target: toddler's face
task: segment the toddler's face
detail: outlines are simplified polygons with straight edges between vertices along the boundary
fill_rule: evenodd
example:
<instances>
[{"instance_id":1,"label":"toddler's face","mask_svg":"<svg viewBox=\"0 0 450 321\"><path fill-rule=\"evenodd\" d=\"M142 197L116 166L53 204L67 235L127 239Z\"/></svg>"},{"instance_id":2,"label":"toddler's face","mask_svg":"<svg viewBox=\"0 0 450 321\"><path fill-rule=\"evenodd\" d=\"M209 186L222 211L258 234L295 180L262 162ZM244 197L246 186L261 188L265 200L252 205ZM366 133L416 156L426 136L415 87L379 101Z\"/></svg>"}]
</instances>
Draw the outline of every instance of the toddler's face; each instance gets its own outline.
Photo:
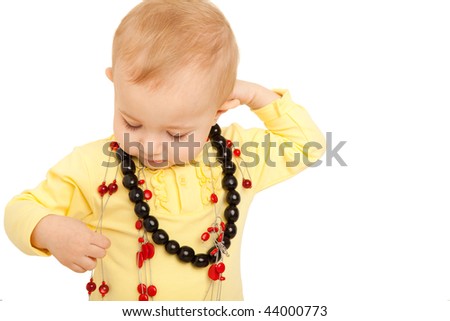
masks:
<instances>
[{"instance_id":1,"label":"toddler's face","mask_svg":"<svg viewBox=\"0 0 450 321\"><path fill-rule=\"evenodd\" d=\"M111 69L107 70L108 77L114 82L115 94L114 133L119 144L129 154L138 157L142 164L153 169L167 168L176 164L184 164L194 159L200 152L206 142L211 127L217 120L219 103L208 81L203 78L197 73L187 70L176 74L169 85L156 88L143 84L133 84L127 81L125 76L117 67L111 76Z\"/></svg>"}]
</instances>

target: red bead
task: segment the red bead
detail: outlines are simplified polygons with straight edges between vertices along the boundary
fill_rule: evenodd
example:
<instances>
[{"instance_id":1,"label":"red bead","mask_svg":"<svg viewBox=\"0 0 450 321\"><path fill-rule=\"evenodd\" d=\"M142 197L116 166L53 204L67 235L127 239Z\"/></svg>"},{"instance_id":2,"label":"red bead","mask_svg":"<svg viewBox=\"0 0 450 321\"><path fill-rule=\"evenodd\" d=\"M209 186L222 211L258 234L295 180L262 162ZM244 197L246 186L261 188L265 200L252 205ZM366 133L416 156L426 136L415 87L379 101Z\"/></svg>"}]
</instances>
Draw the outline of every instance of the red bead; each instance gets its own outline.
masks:
<instances>
[{"instance_id":1,"label":"red bead","mask_svg":"<svg viewBox=\"0 0 450 321\"><path fill-rule=\"evenodd\" d=\"M138 293L143 294L145 294L147 290L147 288L145 284L142 283L138 285L137 289Z\"/></svg>"},{"instance_id":2,"label":"red bead","mask_svg":"<svg viewBox=\"0 0 450 321\"><path fill-rule=\"evenodd\" d=\"M222 242L223 238L223 233L221 233L217 239L217 242L220 242L218 243Z\"/></svg>"},{"instance_id":3,"label":"red bead","mask_svg":"<svg viewBox=\"0 0 450 321\"><path fill-rule=\"evenodd\" d=\"M214 193L212 193L210 199L212 203L216 203L218 202L218 198L216 194Z\"/></svg>"},{"instance_id":4,"label":"red bead","mask_svg":"<svg viewBox=\"0 0 450 321\"><path fill-rule=\"evenodd\" d=\"M142 252L140 251L139 250L136 254L136 260L138 267L138 268L142 268L144 260L144 257Z\"/></svg>"},{"instance_id":5,"label":"red bead","mask_svg":"<svg viewBox=\"0 0 450 321\"><path fill-rule=\"evenodd\" d=\"M108 185L108 190L110 195L115 194L113 193L117 192L118 188L118 185L117 185L115 180L114 179L113 183L112 183Z\"/></svg>"},{"instance_id":6,"label":"red bead","mask_svg":"<svg viewBox=\"0 0 450 321\"><path fill-rule=\"evenodd\" d=\"M211 233L212 232L214 231L214 228L212 227L208 227L207 232Z\"/></svg>"},{"instance_id":7,"label":"red bead","mask_svg":"<svg viewBox=\"0 0 450 321\"><path fill-rule=\"evenodd\" d=\"M146 200L150 200L152 197L152 192L149 190L145 190L144 193L144 197Z\"/></svg>"},{"instance_id":8,"label":"red bead","mask_svg":"<svg viewBox=\"0 0 450 321\"><path fill-rule=\"evenodd\" d=\"M213 256L218 252L218 248L214 248L210 253L211 256Z\"/></svg>"},{"instance_id":9,"label":"red bead","mask_svg":"<svg viewBox=\"0 0 450 321\"><path fill-rule=\"evenodd\" d=\"M138 240L139 243L144 243L144 238L143 237L139 237Z\"/></svg>"},{"instance_id":10,"label":"red bead","mask_svg":"<svg viewBox=\"0 0 450 321\"><path fill-rule=\"evenodd\" d=\"M242 183L243 187L247 189L253 188L252 187L252 182L248 179L244 179Z\"/></svg>"},{"instance_id":11,"label":"red bead","mask_svg":"<svg viewBox=\"0 0 450 321\"><path fill-rule=\"evenodd\" d=\"M137 220L135 224L136 229L139 230L142 228L143 224L141 220Z\"/></svg>"},{"instance_id":12,"label":"red bead","mask_svg":"<svg viewBox=\"0 0 450 321\"><path fill-rule=\"evenodd\" d=\"M220 222L221 230L224 231L225 231L225 223L224 222Z\"/></svg>"},{"instance_id":13,"label":"red bead","mask_svg":"<svg viewBox=\"0 0 450 321\"><path fill-rule=\"evenodd\" d=\"M148 301L148 296L145 294L141 294L139 297L139 301Z\"/></svg>"},{"instance_id":14,"label":"red bead","mask_svg":"<svg viewBox=\"0 0 450 321\"><path fill-rule=\"evenodd\" d=\"M210 236L211 235L207 232L204 232L201 236L202 241L205 241L209 240Z\"/></svg>"},{"instance_id":15,"label":"red bead","mask_svg":"<svg viewBox=\"0 0 450 321\"><path fill-rule=\"evenodd\" d=\"M220 276L220 281L223 281L227 279L223 276Z\"/></svg>"},{"instance_id":16,"label":"red bead","mask_svg":"<svg viewBox=\"0 0 450 321\"><path fill-rule=\"evenodd\" d=\"M111 150L114 151L115 151L119 148L119 144L116 142L111 142L110 145Z\"/></svg>"},{"instance_id":17,"label":"red bead","mask_svg":"<svg viewBox=\"0 0 450 321\"><path fill-rule=\"evenodd\" d=\"M217 264L212 264L209 269L208 272L208 274L209 278L215 281L219 279L220 276L216 269Z\"/></svg>"},{"instance_id":18,"label":"red bead","mask_svg":"<svg viewBox=\"0 0 450 321\"><path fill-rule=\"evenodd\" d=\"M142 179L138 181L138 184L141 185L145 184L145 180L143 179Z\"/></svg>"},{"instance_id":19,"label":"red bead","mask_svg":"<svg viewBox=\"0 0 450 321\"><path fill-rule=\"evenodd\" d=\"M154 285L150 285L147 290L148 291L148 295L151 297L154 297L157 293L157 289Z\"/></svg>"},{"instance_id":20,"label":"red bead","mask_svg":"<svg viewBox=\"0 0 450 321\"><path fill-rule=\"evenodd\" d=\"M222 262L218 263L217 262L216 269L215 267L217 273L221 274L222 273L225 271L225 264Z\"/></svg>"},{"instance_id":21,"label":"red bead","mask_svg":"<svg viewBox=\"0 0 450 321\"><path fill-rule=\"evenodd\" d=\"M93 292L95 291L96 287L95 281L94 283L92 278L89 280L91 281L86 284L86 290L87 290L89 295Z\"/></svg>"},{"instance_id":22,"label":"red bead","mask_svg":"<svg viewBox=\"0 0 450 321\"><path fill-rule=\"evenodd\" d=\"M146 243L142 245L142 247L143 259L145 260L153 258L153 257L155 253L155 249L153 244L151 243Z\"/></svg>"},{"instance_id":23,"label":"red bead","mask_svg":"<svg viewBox=\"0 0 450 321\"><path fill-rule=\"evenodd\" d=\"M147 243L148 255L148 259L150 259L154 257L155 252L155 248L153 244L151 243Z\"/></svg>"},{"instance_id":24,"label":"red bead","mask_svg":"<svg viewBox=\"0 0 450 321\"><path fill-rule=\"evenodd\" d=\"M226 146L229 148L231 148L233 145L232 141L230 140L226 140Z\"/></svg>"},{"instance_id":25,"label":"red bead","mask_svg":"<svg viewBox=\"0 0 450 321\"><path fill-rule=\"evenodd\" d=\"M216 232L216 234L219 230L220 229L216 226L215 228L214 226L214 232Z\"/></svg>"},{"instance_id":26,"label":"red bead","mask_svg":"<svg viewBox=\"0 0 450 321\"><path fill-rule=\"evenodd\" d=\"M110 286L106 285L105 281L103 281L101 286L99 287L99 291L102 295L103 298L109 291L109 287Z\"/></svg>"},{"instance_id":27,"label":"red bead","mask_svg":"<svg viewBox=\"0 0 450 321\"><path fill-rule=\"evenodd\" d=\"M233 154L237 157L238 157L242 154L241 153L240 149L236 149L238 148L234 149Z\"/></svg>"},{"instance_id":28,"label":"red bead","mask_svg":"<svg viewBox=\"0 0 450 321\"><path fill-rule=\"evenodd\" d=\"M147 248L144 243L141 248L143 262L144 261L148 259L148 254L149 254L147 250Z\"/></svg>"},{"instance_id":29,"label":"red bead","mask_svg":"<svg viewBox=\"0 0 450 321\"><path fill-rule=\"evenodd\" d=\"M103 182L98 188L98 192L101 196L102 198L108 191L108 187L107 187L105 182Z\"/></svg>"}]
</instances>

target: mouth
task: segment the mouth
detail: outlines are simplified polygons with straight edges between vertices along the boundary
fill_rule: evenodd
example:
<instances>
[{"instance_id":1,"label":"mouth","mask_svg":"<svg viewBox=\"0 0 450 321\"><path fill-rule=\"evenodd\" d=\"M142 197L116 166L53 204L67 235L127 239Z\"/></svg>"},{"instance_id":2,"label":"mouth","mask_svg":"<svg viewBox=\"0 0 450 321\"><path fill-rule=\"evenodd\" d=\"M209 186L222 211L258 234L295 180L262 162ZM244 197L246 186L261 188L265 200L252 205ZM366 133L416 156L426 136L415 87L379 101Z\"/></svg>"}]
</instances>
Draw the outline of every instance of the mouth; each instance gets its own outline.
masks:
<instances>
[{"instance_id":1,"label":"mouth","mask_svg":"<svg viewBox=\"0 0 450 321\"><path fill-rule=\"evenodd\" d=\"M161 167L169 165L167 160L162 160L148 159L144 159L144 163L151 165L153 167Z\"/></svg>"}]
</instances>

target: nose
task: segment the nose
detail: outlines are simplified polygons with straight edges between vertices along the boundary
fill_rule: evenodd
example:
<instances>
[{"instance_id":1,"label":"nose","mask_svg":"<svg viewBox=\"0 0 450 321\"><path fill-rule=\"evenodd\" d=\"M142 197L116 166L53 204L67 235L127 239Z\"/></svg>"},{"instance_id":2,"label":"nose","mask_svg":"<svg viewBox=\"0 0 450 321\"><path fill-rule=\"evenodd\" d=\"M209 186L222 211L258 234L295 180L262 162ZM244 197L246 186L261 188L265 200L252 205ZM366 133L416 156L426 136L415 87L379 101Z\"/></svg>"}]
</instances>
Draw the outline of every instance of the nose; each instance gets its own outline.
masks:
<instances>
[{"instance_id":1,"label":"nose","mask_svg":"<svg viewBox=\"0 0 450 321\"><path fill-rule=\"evenodd\" d=\"M142 144L144 147L144 151L145 155L149 158L158 160L163 158L164 153L167 153L167 142L165 142L160 138L162 137L152 136L148 136Z\"/></svg>"}]
</instances>

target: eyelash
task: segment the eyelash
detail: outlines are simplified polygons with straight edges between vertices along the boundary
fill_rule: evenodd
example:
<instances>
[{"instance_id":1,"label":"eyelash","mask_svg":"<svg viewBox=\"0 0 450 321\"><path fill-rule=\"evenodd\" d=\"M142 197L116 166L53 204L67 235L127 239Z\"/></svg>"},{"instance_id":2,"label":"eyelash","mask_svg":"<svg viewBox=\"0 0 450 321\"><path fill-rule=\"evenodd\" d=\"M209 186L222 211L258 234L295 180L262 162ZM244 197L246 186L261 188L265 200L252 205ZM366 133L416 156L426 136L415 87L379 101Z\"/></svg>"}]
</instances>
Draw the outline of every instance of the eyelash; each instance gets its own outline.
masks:
<instances>
[{"instance_id":1,"label":"eyelash","mask_svg":"<svg viewBox=\"0 0 450 321\"><path fill-rule=\"evenodd\" d=\"M179 135L181 134L176 134L174 135L168 132L169 135L175 138L176 138L180 139L185 137L189 134L185 134Z\"/></svg>"},{"instance_id":2,"label":"eyelash","mask_svg":"<svg viewBox=\"0 0 450 321\"><path fill-rule=\"evenodd\" d=\"M131 131L135 131L141 127L142 126L133 126L128 123L124 118L123 120L124 124L127 129Z\"/></svg>"},{"instance_id":3,"label":"eyelash","mask_svg":"<svg viewBox=\"0 0 450 321\"><path fill-rule=\"evenodd\" d=\"M135 131L142 127L140 126L142 125L137 126L133 126L128 123L124 118L123 120L124 124L127 129L131 131ZM189 133L184 134L180 135L181 134L175 134L175 135L168 132L169 135L175 138L179 138L179 139L184 137L188 135Z\"/></svg>"}]
</instances>

